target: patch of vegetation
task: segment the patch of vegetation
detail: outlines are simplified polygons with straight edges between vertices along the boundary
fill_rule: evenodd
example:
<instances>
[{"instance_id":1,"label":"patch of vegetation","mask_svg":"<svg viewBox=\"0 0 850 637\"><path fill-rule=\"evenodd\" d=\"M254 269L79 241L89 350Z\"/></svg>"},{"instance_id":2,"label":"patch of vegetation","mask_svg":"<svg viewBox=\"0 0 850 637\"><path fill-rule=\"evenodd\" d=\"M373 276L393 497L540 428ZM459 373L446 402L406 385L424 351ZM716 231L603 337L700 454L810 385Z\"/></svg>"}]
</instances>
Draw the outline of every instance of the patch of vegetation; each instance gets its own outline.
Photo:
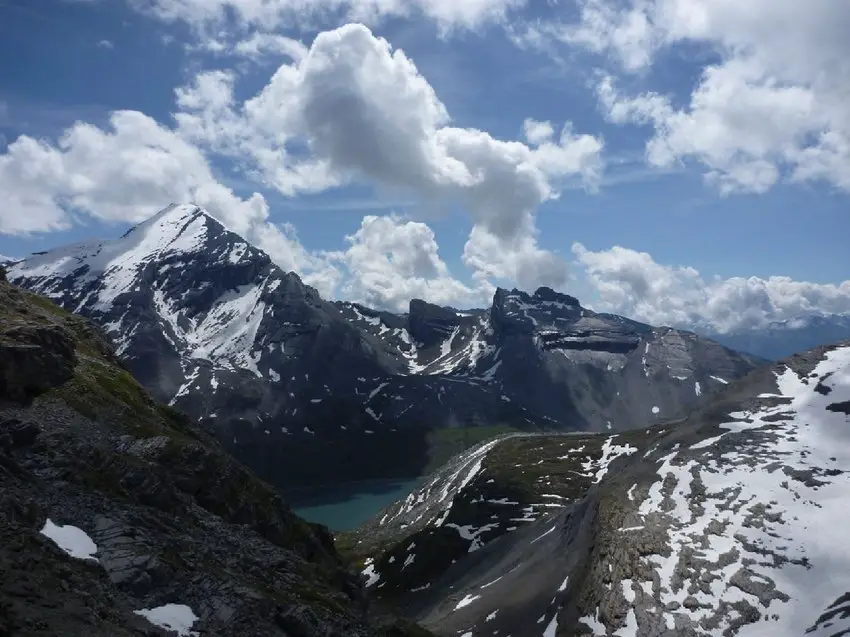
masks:
<instances>
[{"instance_id":1,"label":"patch of vegetation","mask_svg":"<svg viewBox=\"0 0 850 637\"><path fill-rule=\"evenodd\" d=\"M496 446L487 456L483 464L486 473L503 489L507 487L524 494L527 499L540 498L542 493L560 495L565 503L582 498L593 481L585 467L589 461L598 461L602 455L602 447L608 436L601 434L561 436L556 435L525 438L512 438ZM619 445L630 445L643 452L647 437L642 429L618 434L615 443Z\"/></svg>"},{"instance_id":2,"label":"patch of vegetation","mask_svg":"<svg viewBox=\"0 0 850 637\"><path fill-rule=\"evenodd\" d=\"M82 359L76 368L74 378L49 392L45 396L59 398L75 411L91 419L104 419L114 425L125 429L125 433L143 437L166 435L172 438L186 440L186 429L182 427L169 428L168 421L162 418L162 407L158 408L141 387L125 369L99 361ZM173 424L177 424L176 419L172 419Z\"/></svg>"},{"instance_id":3,"label":"patch of vegetation","mask_svg":"<svg viewBox=\"0 0 850 637\"><path fill-rule=\"evenodd\" d=\"M323 608L335 613L346 614L346 609L336 600L330 595L320 589L305 585L304 583L300 582L290 590L303 602Z\"/></svg>"},{"instance_id":4,"label":"patch of vegetation","mask_svg":"<svg viewBox=\"0 0 850 637\"><path fill-rule=\"evenodd\" d=\"M71 313L65 310L46 297L33 293L25 292L24 295L27 302L37 306L46 311L50 314L57 317L62 318L73 316Z\"/></svg>"},{"instance_id":5,"label":"patch of vegetation","mask_svg":"<svg viewBox=\"0 0 850 637\"><path fill-rule=\"evenodd\" d=\"M446 571L455 561L461 559L468 554L469 547L454 528L441 527L437 528L428 527L423 530L408 536L388 550L382 553L377 561L377 568L381 575L381 582L386 585L374 594L385 600L391 600L394 596L407 594L412 589L430 584ZM415 556L412 562L408 562L408 556ZM415 547L408 552L411 546Z\"/></svg>"},{"instance_id":6,"label":"patch of vegetation","mask_svg":"<svg viewBox=\"0 0 850 637\"><path fill-rule=\"evenodd\" d=\"M519 430L506 424L497 425L465 426L440 428L429 431L426 438L429 450L429 461L424 473L426 475L434 471L443 465L454 456L480 443L508 433L513 433Z\"/></svg>"}]
</instances>

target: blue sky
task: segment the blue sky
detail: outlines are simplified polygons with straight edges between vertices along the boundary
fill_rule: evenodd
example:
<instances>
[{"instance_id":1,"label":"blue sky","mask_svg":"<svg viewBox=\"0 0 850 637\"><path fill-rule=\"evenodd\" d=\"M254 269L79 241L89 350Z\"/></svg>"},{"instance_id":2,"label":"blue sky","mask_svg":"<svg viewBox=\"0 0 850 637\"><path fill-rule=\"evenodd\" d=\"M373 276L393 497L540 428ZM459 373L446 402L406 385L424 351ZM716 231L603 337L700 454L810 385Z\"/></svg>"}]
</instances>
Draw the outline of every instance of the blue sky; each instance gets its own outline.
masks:
<instances>
[{"instance_id":1,"label":"blue sky","mask_svg":"<svg viewBox=\"0 0 850 637\"><path fill-rule=\"evenodd\" d=\"M735 307L734 316L751 316L750 305L761 308L758 321L809 312L850 312L850 258L845 240L850 233L850 157L817 141L824 133L850 140L850 121L826 107L816 113L805 98L831 104L821 79L803 67L783 79L776 45L720 2L699 0L720 27L682 36L664 20L661 6L647 14L607 0L567 2L535 10L523 5L500 13L501 0L476 0L482 15L447 16L442 3L417 0L401 13L378 1L372 16L351 15L344 2L327 0L335 8L289 30L267 20L256 23L232 10L228 20L214 20L192 9L195 0L156 0L159 13L138 13L130 2L93 0L0 3L0 58L16 61L0 68L0 151L0 183L6 188L28 187L0 216L0 254L16 257L83 239L116 237L144 214L109 209L115 194L79 197L72 184L104 173L73 160L74 179L35 167L37 160L9 151L21 136L40 141L61 157L63 133L79 121L107 132L112 111L139 111L169 131L177 129L175 88L191 86L204 71L221 70L232 73L235 105L258 95L279 66L298 63L280 54L235 55L236 44L258 34L286 36L310 48L317 35L363 17L372 33L406 54L451 117L451 128L483 130L495 139L523 142L524 121L552 122L556 139L563 122L572 122L572 132L599 140L601 171L594 175L591 159L578 168L544 176L557 198L542 195L530 213L533 227L524 234L497 234L485 252L512 254L482 269L472 266L464 249L474 226L493 228L469 211L463 196L434 196L434 188L406 187L349 162L337 187L308 186L292 193L270 184L241 151L221 152L215 139L178 134L201 153L213 177L242 202L256 192L263 196L268 211L262 223L293 224L285 237L298 245L275 259L301 272L325 293L401 308L409 295L431 296L437 302L474 305L485 299L495 285L554 283L596 305L658 322L723 324L716 306ZM841 2L816 2L824 20L789 36L790 47L824 43L811 63L827 70L848 51L827 36ZM393 215L401 238L380 243L388 259L373 265L345 239L363 227L364 215ZM405 259L399 251L421 247L422 223L434 233L434 251L423 255L429 266L421 272L391 266ZM716 68L743 104L712 101L706 68ZM182 188L165 183L145 188L139 210L153 209ZM55 224L15 223L15 219L36 218L42 209L33 207L33 191L49 200ZM757 109L786 103L789 125L778 119L762 130L747 123L772 118L779 107L762 116ZM793 0L782 0L777 15L787 29L795 29ZM606 104L599 86L609 77L619 93ZM649 96L663 97L667 106L651 111ZM300 145L319 157L307 130ZM646 150L660 137L663 159ZM281 4L281 24L291 25L285 0ZM636 36L625 18L642 17ZM763 182L765 161L777 174ZM552 270L550 253L566 265ZM524 249L535 253L523 270ZM212 210L228 220L238 213ZM210 3L231 10L227 0ZM528 238L524 248L506 248Z\"/></svg>"}]
</instances>

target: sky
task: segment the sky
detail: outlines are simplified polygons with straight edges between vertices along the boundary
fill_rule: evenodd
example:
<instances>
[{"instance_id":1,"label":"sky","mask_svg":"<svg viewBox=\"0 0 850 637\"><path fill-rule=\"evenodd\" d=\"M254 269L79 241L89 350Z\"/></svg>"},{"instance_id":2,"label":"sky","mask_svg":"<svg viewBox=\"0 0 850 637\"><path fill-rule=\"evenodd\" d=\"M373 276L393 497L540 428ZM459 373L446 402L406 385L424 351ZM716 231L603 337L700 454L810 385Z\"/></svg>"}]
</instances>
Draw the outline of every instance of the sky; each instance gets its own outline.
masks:
<instances>
[{"instance_id":1,"label":"sky","mask_svg":"<svg viewBox=\"0 0 850 637\"><path fill-rule=\"evenodd\" d=\"M0 60L0 101L0 255L15 258L68 243L115 237L172 202L194 202L329 296L402 311L413 297L456 307L487 306L496 286L533 290L542 285L573 294L589 306L660 324L728 331L811 313L850 313L850 38L846 0L548 0L39 0L0 0Z\"/></svg>"}]
</instances>

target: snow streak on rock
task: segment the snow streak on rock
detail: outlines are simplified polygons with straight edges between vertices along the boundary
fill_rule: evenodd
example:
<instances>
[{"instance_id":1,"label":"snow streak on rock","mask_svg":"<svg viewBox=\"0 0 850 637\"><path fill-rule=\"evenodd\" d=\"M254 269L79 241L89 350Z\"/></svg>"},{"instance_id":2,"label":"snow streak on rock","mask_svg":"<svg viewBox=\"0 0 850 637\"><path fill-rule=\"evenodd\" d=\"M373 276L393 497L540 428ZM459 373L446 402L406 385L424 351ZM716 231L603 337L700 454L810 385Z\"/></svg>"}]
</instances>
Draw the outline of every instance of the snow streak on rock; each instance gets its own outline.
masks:
<instances>
[{"instance_id":1,"label":"snow streak on rock","mask_svg":"<svg viewBox=\"0 0 850 637\"><path fill-rule=\"evenodd\" d=\"M446 468L431 478L427 484L408 495L404 501L392 508L380 519L380 525L389 524L400 516L409 514L419 508L418 514L411 522L410 527L426 517L436 526L441 526L450 512L455 494L461 492L479 473L485 457L503 438L499 438L479 445L460 455L448 464Z\"/></svg>"}]
</instances>

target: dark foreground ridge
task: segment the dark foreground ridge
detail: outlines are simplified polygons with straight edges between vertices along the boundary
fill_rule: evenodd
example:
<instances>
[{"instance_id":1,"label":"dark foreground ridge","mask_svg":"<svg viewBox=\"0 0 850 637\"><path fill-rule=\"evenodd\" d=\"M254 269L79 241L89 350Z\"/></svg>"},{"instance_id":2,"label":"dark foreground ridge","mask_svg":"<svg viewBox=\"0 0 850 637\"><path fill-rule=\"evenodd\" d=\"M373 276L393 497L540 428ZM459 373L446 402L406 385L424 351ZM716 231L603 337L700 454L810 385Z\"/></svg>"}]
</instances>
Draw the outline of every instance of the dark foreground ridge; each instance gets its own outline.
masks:
<instances>
[{"instance_id":1,"label":"dark foreground ridge","mask_svg":"<svg viewBox=\"0 0 850 637\"><path fill-rule=\"evenodd\" d=\"M616 435L512 435L476 447L443 467L405 501L394 504L362 528L342 536L340 542L360 564L372 593L401 607L438 635L571 637L579 635L634 637L850 636L850 548L846 540L847 503L850 492L850 347L850 343L820 348L761 369L732 384L686 418Z\"/></svg>"},{"instance_id":2,"label":"dark foreground ridge","mask_svg":"<svg viewBox=\"0 0 850 637\"><path fill-rule=\"evenodd\" d=\"M155 403L120 365L101 333L85 320L64 312L45 299L13 287L0 279L0 636L122 637L133 635L299 636L349 637L426 635L421 629L370 611L359 576L344 566L325 528L308 524L294 515L273 489L228 457L214 440L173 409Z\"/></svg>"}]
</instances>

